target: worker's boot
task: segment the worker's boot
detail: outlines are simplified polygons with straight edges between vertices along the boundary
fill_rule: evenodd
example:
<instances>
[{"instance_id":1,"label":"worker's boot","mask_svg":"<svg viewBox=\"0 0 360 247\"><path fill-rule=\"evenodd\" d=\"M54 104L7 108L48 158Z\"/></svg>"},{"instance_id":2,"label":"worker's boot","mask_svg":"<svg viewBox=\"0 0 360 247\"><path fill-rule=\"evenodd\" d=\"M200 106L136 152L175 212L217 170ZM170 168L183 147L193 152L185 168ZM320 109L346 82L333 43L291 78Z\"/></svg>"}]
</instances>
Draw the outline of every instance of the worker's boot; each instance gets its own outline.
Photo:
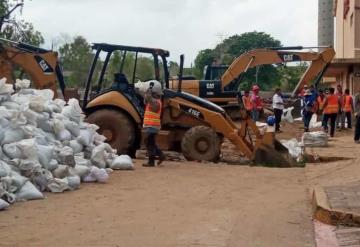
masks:
<instances>
[{"instance_id":1,"label":"worker's boot","mask_svg":"<svg viewBox=\"0 0 360 247\"><path fill-rule=\"evenodd\" d=\"M166 158L164 154L162 153L161 153L158 160L157 165L160 165Z\"/></svg>"},{"instance_id":2,"label":"worker's boot","mask_svg":"<svg viewBox=\"0 0 360 247\"><path fill-rule=\"evenodd\" d=\"M144 167L155 167L155 163L154 159L149 159L147 163L143 164Z\"/></svg>"}]
</instances>

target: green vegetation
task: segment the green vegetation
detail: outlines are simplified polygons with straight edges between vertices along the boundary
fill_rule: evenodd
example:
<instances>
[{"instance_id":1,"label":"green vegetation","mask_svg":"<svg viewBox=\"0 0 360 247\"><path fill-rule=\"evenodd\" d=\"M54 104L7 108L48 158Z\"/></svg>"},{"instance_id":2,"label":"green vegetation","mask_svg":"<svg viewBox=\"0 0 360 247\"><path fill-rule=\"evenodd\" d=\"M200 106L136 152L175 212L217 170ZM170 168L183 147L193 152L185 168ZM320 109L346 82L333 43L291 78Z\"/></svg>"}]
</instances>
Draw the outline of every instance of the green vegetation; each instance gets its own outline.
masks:
<instances>
[{"instance_id":1,"label":"green vegetation","mask_svg":"<svg viewBox=\"0 0 360 247\"><path fill-rule=\"evenodd\" d=\"M247 32L240 35L234 35L226 39L215 47L214 49L207 49L200 51L195 60L195 75L199 78L203 77L202 76L204 66L212 63L221 64L230 64L237 57L245 52L255 48L276 47L282 46L280 41L263 32L258 32L255 31L251 32ZM257 82L260 86L262 90L267 90L271 89L275 86L280 86L280 81L281 75L275 66L271 65L264 65L257 68L252 68L246 73L240 86L243 89L248 88Z\"/></svg>"},{"instance_id":2,"label":"green vegetation","mask_svg":"<svg viewBox=\"0 0 360 247\"><path fill-rule=\"evenodd\" d=\"M39 31L35 30L32 24L21 19L11 16L4 24L0 33L0 37L15 41L23 42L38 46L44 43L44 39L42 35ZM18 3L22 3L24 0L12 0L14 1L6 0L0 0L0 16L4 15L13 7Z\"/></svg>"}]
</instances>

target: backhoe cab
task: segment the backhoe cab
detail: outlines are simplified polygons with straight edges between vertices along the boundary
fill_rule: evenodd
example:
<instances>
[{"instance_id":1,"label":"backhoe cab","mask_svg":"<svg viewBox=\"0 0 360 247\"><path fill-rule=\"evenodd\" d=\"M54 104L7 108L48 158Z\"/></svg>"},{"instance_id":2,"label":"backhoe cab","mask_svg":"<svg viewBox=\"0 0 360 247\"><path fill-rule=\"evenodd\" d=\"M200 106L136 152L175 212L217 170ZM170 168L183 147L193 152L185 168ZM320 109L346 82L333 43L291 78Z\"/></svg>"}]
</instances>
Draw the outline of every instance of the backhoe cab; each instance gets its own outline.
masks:
<instances>
[{"instance_id":1,"label":"backhoe cab","mask_svg":"<svg viewBox=\"0 0 360 247\"><path fill-rule=\"evenodd\" d=\"M222 108L215 104L194 95L182 91L182 77L184 56L181 56L179 78L176 90L169 89L169 74L167 66L167 58L170 52L160 49L125 46L98 43L93 45L95 52L94 60L90 70L85 92L83 109L87 116L87 121L96 124L100 127L99 132L105 136L110 144L120 153L126 153L134 155L135 151L140 147L142 138L142 119L144 112L143 100L134 87L135 80L139 79L143 81L153 79L160 81L164 85L163 104L163 109L161 118L162 128L159 134L158 141L162 149L182 152L188 160L198 160L215 161L219 159L221 146L224 137L229 139L238 149L241 153L249 159L257 162L270 164L275 161L277 166L288 166L293 162L286 156L281 155L274 149L279 146L274 137L274 133L270 131L261 132L250 118L243 111L243 117L240 129L236 126ZM150 60L153 66L152 75L141 73L141 65L148 64Z\"/></svg>"}]
</instances>

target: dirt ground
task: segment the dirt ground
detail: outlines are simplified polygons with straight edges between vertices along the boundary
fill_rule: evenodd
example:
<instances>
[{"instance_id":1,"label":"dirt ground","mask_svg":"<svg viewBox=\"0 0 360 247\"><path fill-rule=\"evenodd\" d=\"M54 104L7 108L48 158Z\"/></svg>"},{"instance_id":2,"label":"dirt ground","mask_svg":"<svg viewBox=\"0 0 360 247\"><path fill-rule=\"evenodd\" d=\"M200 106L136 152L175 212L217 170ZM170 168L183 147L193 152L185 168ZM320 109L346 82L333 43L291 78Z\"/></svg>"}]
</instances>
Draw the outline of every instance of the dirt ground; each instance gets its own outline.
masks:
<instances>
[{"instance_id":1,"label":"dirt ground","mask_svg":"<svg viewBox=\"0 0 360 247\"><path fill-rule=\"evenodd\" d=\"M140 159L136 161L136 171L113 172L107 184L82 184L81 190L59 194L47 194L48 199L14 204L6 211L0 213L0 246L151 246L292 246L314 246L314 240L310 201L311 187L317 185L325 185L357 180L360 169L358 160L353 159L328 163L308 164L306 168L293 168L285 169L216 164L203 164L191 162L166 162L162 167L150 168L142 168ZM358 149L352 141L350 131L341 133L330 141L330 148L310 149L308 151L324 155L356 158ZM280 134L289 137L301 136L299 126L289 125L283 128L293 132Z\"/></svg>"}]
</instances>

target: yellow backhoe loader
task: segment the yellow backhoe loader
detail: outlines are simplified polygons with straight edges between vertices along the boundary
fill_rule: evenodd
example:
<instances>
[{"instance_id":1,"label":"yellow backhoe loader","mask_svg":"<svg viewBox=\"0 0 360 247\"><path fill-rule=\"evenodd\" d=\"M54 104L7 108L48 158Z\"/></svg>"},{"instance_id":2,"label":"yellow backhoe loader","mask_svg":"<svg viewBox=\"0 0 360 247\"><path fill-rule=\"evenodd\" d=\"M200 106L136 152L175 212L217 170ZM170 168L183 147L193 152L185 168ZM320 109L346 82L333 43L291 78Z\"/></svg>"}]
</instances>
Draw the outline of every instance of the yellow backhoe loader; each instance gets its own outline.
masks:
<instances>
[{"instance_id":1,"label":"yellow backhoe loader","mask_svg":"<svg viewBox=\"0 0 360 247\"><path fill-rule=\"evenodd\" d=\"M291 62L307 61L311 63L302 76L299 82L292 92L292 97L296 96L299 90L305 85L315 80L314 85L318 84L331 61L335 55L335 50L331 47L320 47L320 52L308 51L294 51L297 50L307 50L308 48L300 46L294 47L284 47L260 49L255 49L247 52L237 57L227 69L222 66L214 67L219 69L214 72L225 71L218 80L214 79L206 79L211 77L209 71L206 71L204 80L187 79L183 80L182 90L210 101L224 108L229 115L234 118L238 117L239 107L238 101L239 91L239 86L245 73L251 68L262 65L271 64L281 64ZM178 79L170 79L169 88L175 90L178 86Z\"/></svg>"},{"instance_id":2,"label":"yellow backhoe loader","mask_svg":"<svg viewBox=\"0 0 360 247\"><path fill-rule=\"evenodd\" d=\"M250 160L260 163L273 164L279 166L288 166L294 162L288 157L287 150L275 139L273 131L260 131L252 120L246 115L246 111L242 111L241 127L237 127L223 109L215 104L192 94L182 91L182 84L183 56L181 56L179 81L177 90L169 89L169 75L167 64L168 51L159 49L95 43L93 47L95 54L93 63L90 69L83 101L83 110L87 116L87 121L96 124L100 127L99 132L105 136L112 147L117 149L118 153L126 153L134 155L135 150L140 147L142 138L142 119L144 112L143 100L134 87L134 82L138 76L137 71L139 59L145 54L150 55L154 64L153 77L148 79L155 79L163 83L164 87L163 104L163 111L161 119L162 125L158 140L162 149L182 152L188 160L200 160L215 161L219 158L222 140L226 138L232 142L240 152ZM114 73L114 80L107 81L109 74L108 65L112 55L116 51L120 51L123 59L119 65L118 72ZM133 62L133 72L126 76L123 71L125 66L129 66L129 61ZM94 73L97 63L102 65L101 73L98 75ZM128 55L133 59L127 60ZM252 132L252 138L248 133ZM105 59L101 62L100 57Z\"/></svg>"},{"instance_id":3,"label":"yellow backhoe loader","mask_svg":"<svg viewBox=\"0 0 360 247\"><path fill-rule=\"evenodd\" d=\"M28 75L29 75L32 83L32 87L39 89L50 89L54 91L55 97L57 97L57 80L64 96L65 85L62 73L58 60L58 56L57 52L47 50L20 42L15 42L4 39L0 39L0 78L7 77L7 83L14 84L14 66L17 65Z\"/></svg>"}]
</instances>

